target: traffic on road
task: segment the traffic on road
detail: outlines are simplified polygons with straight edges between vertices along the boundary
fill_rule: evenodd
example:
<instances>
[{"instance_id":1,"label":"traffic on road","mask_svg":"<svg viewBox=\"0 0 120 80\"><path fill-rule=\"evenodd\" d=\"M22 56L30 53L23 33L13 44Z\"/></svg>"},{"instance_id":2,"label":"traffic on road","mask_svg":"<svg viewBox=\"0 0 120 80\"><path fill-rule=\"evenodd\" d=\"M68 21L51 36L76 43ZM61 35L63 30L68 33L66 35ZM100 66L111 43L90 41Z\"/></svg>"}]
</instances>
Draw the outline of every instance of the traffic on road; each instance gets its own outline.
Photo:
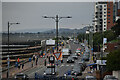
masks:
<instances>
[{"instance_id":1,"label":"traffic on road","mask_svg":"<svg viewBox=\"0 0 120 80\"><path fill-rule=\"evenodd\" d=\"M82 43L78 42L80 43L73 41L64 41L64 47L63 45L59 45L59 50L62 54L63 55L59 54L54 54L52 53L48 55L43 55L43 57L40 56L39 58L44 60L45 58L44 64L39 66L37 66L34 68L32 68L27 71L23 71L22 73L16 74L15 73L14 78L30 78L46 80L68 80L72 79L79 80L85 79L88 76L91 76L91 75L88 74L90 72L84 73L85 72L87 67L88 67L87 65L91 63L89 63L91 58L90 50L87 45L86 43ZM54 49L54 53L56 50L57 49ZM88 73L86 76L83 74L87 74L87 73ZM50 52L49 50L48 52Z\"/></svg>"}]
</instances>

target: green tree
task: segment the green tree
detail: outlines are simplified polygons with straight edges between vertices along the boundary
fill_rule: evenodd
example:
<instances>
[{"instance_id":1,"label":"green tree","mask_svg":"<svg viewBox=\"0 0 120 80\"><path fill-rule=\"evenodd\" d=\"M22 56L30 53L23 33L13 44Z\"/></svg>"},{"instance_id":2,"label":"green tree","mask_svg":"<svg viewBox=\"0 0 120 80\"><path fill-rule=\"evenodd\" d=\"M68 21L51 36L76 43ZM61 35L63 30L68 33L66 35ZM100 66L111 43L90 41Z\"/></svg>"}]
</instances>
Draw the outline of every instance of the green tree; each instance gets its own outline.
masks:
<instances>
[{"instance_id":1,"label":"green tree","mask_svg":"<svg viewBox=\"0 0 120 80\"><path fill-rule=\"evenodd\" d=\"M120 19L118 19L115 26L113 27L112 28L113 31L115 32L116 36L120 35L120 31L119 33L120 29Z\"/></svg>"},{"instance_id":2,"label":"green tree","mask_svg":"<svg viewBox=\"0 0 120 80\"><path fill-rule=\"evenodd\" d=\"M116 39L116 35L115 35L114 31L110 30L104 32L104 37L108 39L107 40L108 42L113 40Z\"/></svg>"},{"instance_id":3,"label":"green tree","mask_svg":"<svg viewBox=\"0 0 120 80\"><path fill-rule=\"evenodd\" d=\"M81 43L83 39L84 41L85 36L86 35L82 33L78 35L77 38Z\"/></svg>"},{"instance_id":4,"label":"green tree","mask_svg":"<svg viewBox=\"0 0 120 80\"><path fill-rule=\"evenodd\" d=\"M98 32L94 33L93 39L93 43L94 45L98 45L102 44L102 40L103 34L101 32Z\"/></svg>"},{"instance_id":5,"label":"green tree","mask_svg":"<svg viewBox=\"0 0 120 80\"><path fill-rule=\"evenodd\" d=\"M110 71L116 70L114 71L120 70L120 48L119 50L115 50L115 51L109 53L107 57L107 70Z\"/></svg>"}]
</instances>

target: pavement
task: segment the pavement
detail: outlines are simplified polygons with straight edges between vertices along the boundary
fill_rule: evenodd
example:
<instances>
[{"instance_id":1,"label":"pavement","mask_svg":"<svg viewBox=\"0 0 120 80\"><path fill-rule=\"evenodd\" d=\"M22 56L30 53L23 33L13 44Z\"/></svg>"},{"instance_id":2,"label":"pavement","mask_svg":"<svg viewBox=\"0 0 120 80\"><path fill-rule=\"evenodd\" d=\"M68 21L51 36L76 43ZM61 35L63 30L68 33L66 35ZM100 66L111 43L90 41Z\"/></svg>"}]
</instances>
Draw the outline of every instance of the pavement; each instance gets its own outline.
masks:
<instances>
[{"instance_id":1,"label":"pavement","mask_svg":"<svg viewBox=\"0 0 120 80\"><path fill-rule=\"evenodd\" d=\"M21 73L30 69L32 69L44 64L44 59L42 58L38 58L38 64L36 65L34 61L33 64L33 68L32 66L32 62L29 62L25 63L23 68L22 70L22 66L19 70L18 67L14 67L10 69L9 70L9 77L12 78L15 74L20 73ZM2 73L2 78L6 78L7 76L7 71L3 72Z\"/></svg>"}]
</instances>

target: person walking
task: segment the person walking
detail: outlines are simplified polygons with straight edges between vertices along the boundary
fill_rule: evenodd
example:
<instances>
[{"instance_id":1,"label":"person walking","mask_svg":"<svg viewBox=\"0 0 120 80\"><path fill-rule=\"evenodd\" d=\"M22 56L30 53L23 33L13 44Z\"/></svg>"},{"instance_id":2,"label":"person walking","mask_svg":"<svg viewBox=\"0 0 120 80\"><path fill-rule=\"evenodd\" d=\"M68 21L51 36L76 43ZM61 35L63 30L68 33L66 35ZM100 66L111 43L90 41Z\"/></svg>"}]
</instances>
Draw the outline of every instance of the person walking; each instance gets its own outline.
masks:
<instances>
[{"instance_id":1,"label":"person walking","mask_svg":"<svg viewBox=\"0 0 120 80\"><path fill-rule=\"evenodd\" d=\"M33 59L31 62L31 67L33 67Z\"/></svg>"},{"instance_id":2,"label":"person walking","mask_svg":"<svg viewBox=\"0 0 120 80\"><path fill-rule=\"evenodd\" d=\"M18 69L20 69L20 64L18 64Z\"/></svg>"},{"instance_id":3,"label":"person walking","mask_svg":"<svg viewBox=\"0 0 120 80\"><path fill-rule=\"evenodd\" d=\"M36 56L35 60L36 58L36 66L38 62L38 57Z\"/></svg>"},{"instance_id":4,"label":"person walking","mask_svg":"<svg viewBox=\"0 0 120 80\"><path fill-rule=\"evenodd\" d=\"M24 62L22 65L22 70L24 67Z\"/></svg>"},{"instance_id":5,"label":"person walking","mask_svg":"<svg viewBox=\"0 0 120 80\"><path fill-rule=\"evenodd\" d=\"M45 64L44 64L46 67L46 57L45 60Z\"/></svg>"}]
</instances>

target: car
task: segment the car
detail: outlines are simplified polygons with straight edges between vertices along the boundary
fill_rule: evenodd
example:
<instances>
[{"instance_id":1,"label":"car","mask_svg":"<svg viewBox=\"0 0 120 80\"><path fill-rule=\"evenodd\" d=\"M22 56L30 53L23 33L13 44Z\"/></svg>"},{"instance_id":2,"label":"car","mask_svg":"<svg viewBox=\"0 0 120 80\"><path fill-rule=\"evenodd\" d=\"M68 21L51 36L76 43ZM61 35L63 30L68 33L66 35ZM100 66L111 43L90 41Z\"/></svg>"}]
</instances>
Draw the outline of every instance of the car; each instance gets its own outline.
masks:
<instances>
[{"instance_id":1,"label":"car","mask_svg":"<svg viewBox=\"0 0 120 80\"><path fill-rule=\"evenodd\" d=\"M81 48L78 48L76 49L81 51Z\"/></svg>"},{"instance_id":2,"label":"car","mask_svg":"<svg viewBox=\"0 0 120 80\"><path fill-rule=\"evenodd\" d=\"M82 66L77 63L76 63L73 68L71 72L72 75L77 76L82 75Z\"/></svg>"},{"instance_id":3,"label":"car","mask_svg":"<svg viewBox=\"0 0 120 80\"><path fill-rule=\"evenodd\" d=\"M67 63L74 63L74 58L70 56L69 56L67 60Z\"/></svg>"},{"instance_id":4,"label":"car","mask_svg":"<svg viewBox=\"0 0 120 80\"><path fill-rule=\"evenodd\" d=\"M110 75L106 75L103 80L117 80L119 79L115 78L115 76Z\"/></svg>"},{"instance_id":5,"label":"car","mask_svg":"<svg viewBox=\"0 0 120 80\"><path fill-rule=\"evenodd\" d=\"M79 63L82 67L82 71L84 71L85 70L87 66L85 62L83 60L82 62L78 62L78 65Z\"/></svg>"},{"instance_id":6,"label":"car","mask_svg":"<svg viewBox=\"0 0 120 80\"><path fill-rule=\"evenodd\" d=\"M76 52L74 52L78 55L76 56L80 56L81 51L80 50L76 50Z\"/></svg>"},{"instance_id":7,"label":"car","mask_svg":"<svg viewBox=\"0 0 120 80\"><path fill-rule=\"evenodd\" d=\"M76 53L80 53L80 50L76 50Z\"/></svg>"},{"instance_id":8,"label":"car","mask_svg":"<svg viewBox=\"0 0 120 80\"><path fill-rule=\"evenodd\" d=\"M14 78L17 79L28 80L29 78L27 74L22 73L19 73L15 74Z\"/></svg>"},{"instance_id":9,"label":"car","mask_svg":"<svg viewBox=\"0 0 120 80\"><path fill-rule=\"evenodd\" d=\"M87 76L86 75L85 80L97 80L96 77L92 76Z\"/></svg>"},{"instance_id":10,"label":"car","mask_svg":"<svg viewBox=\"0 0 120 80\"><path fill-rule=\"evenodd\" d=\"M82 59L84 61L89 61L89 55L84 55Z\"/></svg>"},{"instance_id":11,"label":"car","mask_svg":"<svg viewBox=\"0 0 120 80\"><path fill-rule=\"evenodd\" d=\"M43 75L56 75L57 69L55 68L46 68L46 70L45 70ZM55 71L54 72L54 70L55 70Z\"/></svg>"},{"instance_id":12,"label":"car","mask_svg":"<svg viewBox=\"0 0 120 80\"><path fill-rule=\"evenodd\" d=\"M75 54L74 54L71 56L75 59L78 59L78 56Z\"/></svg>"},{"instance_id":13,"label":"car","mask_svg":"<svg viewBox=\"0 0 120 80\"><path fill-rule=\"evenodd\" d=\"M69 50L69 53L72 54L72 52L73 51Z\"/></svg>"},{"instance_id":14,"label":"car","mask_svg":"<svg viewBox=\"0 0 120 80\"><path fill-rule=\"evenodd\" d=\"M74 44L79 44L79 41L74 41Z\"/></svg>"},{"instance_id":15,"label":"car","mask_svg":"<svg viewBox=\"0 0 120 80\"><path fill-rule=\"evenodd\" d=\"M88 52L84 52L83 56L90 56L90 53Z\"/></svg>"},{"instance_id":16,"label":"car","mask_svg":"<svg viewBox=\"0 0 120 80\"><path fill-rule=\"evenodd\" d=\"M84 47L86 45L84 43L80 43L82 44L80 45Z\"/></svg>"}]
</instances>

